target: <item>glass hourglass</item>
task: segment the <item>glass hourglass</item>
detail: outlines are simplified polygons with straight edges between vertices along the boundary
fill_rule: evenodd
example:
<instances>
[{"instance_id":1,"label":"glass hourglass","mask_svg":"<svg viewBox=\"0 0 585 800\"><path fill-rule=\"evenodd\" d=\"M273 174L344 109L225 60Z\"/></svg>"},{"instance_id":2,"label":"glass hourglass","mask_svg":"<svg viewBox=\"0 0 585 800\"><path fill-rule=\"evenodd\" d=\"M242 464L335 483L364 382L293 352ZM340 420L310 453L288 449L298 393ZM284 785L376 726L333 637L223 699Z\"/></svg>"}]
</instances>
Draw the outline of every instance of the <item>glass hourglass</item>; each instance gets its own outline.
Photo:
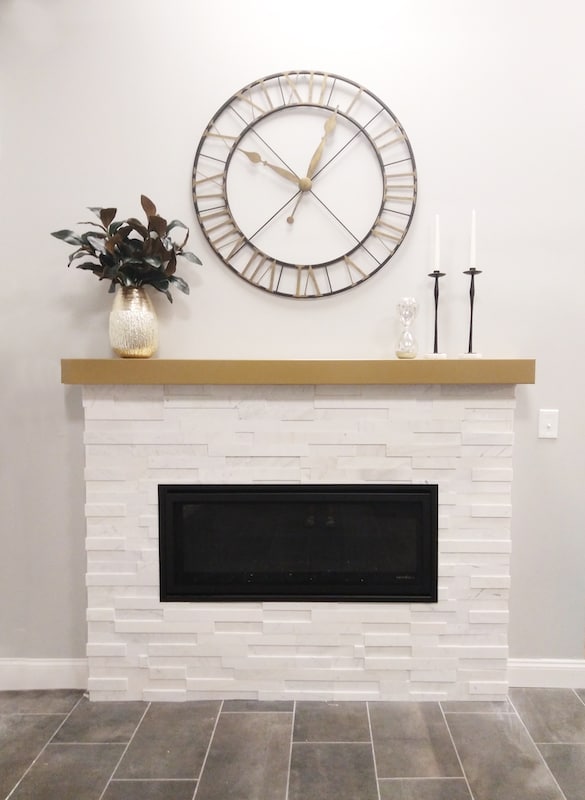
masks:
<instances>
[{"instance_id":1,"label":"glass hourglass","mask_svg":"<svg viewBox=\"0 0 585 800\"><path fill-rule=\"evenodd\" d=\"M404 297L397 303L397 309L400 322L402 328L397 342L395 351L398 358L414 358L417 354L418 349L416 340L412 331L411 326L416 317L418 308L416 300L411 297Z\"/></svg>"}]
</instances>

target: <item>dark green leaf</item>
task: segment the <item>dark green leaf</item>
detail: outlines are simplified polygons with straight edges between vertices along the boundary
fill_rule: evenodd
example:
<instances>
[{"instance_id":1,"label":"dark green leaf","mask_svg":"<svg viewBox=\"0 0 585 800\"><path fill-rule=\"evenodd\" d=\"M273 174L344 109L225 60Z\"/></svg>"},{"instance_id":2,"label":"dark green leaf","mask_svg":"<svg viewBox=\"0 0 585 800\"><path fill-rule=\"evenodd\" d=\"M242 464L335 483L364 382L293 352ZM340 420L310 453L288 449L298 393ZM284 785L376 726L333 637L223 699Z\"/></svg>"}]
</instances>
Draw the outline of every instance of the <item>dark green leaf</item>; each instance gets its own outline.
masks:
<instances>
[{"instance_id":1,"label":"dark green leaf","mask_svg":"<svg viewBox=\"0 0 585 800\"><path fill-rule=\"evenodd\" d=\"M103 278L108 278L113 280L118 279L119 273L118 267L113 265L102 264L101 267L100 273Z\"/></svg>"},{"instance_id":2,"label":"dark green leaf","mask_svg":"<svg viewBox=\"0 0 585 800\"><path fill-rule=\"evenodd\" d=\"M104 247L104 243L106 240L106 233L99 231L89 231L82 234L80 238L83 244L86 249L96 249L94 242L100 240L102 243L98 251L103 252Z\"/></svg>"},{"instance_id":3,"label":"dark green leaf","mask_svg":"<svg viewBox=\"0 0 585 800\"><path fill-rule=\"evenodd\" d=\"M169 281L178 289L188 295L190 292L189 285L181 278L175 275L174 275L169 278Z\"/></svg>"},{"instance_id":4,"label":"dark green leaf","mask_svg":"<svg viewBox=\"0 0 585 800\"><path fill-rule=\"evenodd\" d=\"M165 270L165 275L169 276L173 275L176 269L176 256L174 252L170 252L168 262L166 265Z\"/></svg>"},{"instance_id":5,"label":"dark green leaf","mask_svg":"<svg viewBox=\"0 0 585 800\"><path fill-rule=\"evenodd\" d=\"M183 251L179 254L185 258L189 261L196 264L201 265L203 265L201 261L196 255L191 252L187 251Z\"/></svg>"},{"instance_id":6,"label":"dark green leaf","mask_svg":"<svg viewBox=\"0 0 585 800\"><path fill-rule=\"evenodd\" d=\"M108 242L104 240L104 238L97 235L86 234L87 243L96 251L100 253L105 252L108 246Z\"/></svg>"},{"instance_id":7,"label":"dark green leaf","mask_svg":"<svg viewBox=\"0 0 585 800\"><path fill-rule=\"evenodd\" d=\"M70 230L59 230L50 234L58 239L62 240L70 244L81 245L82 241L80 237Z\"/></svg>"},{"instance_id":8,"label":"dark green leaf","mask_svg":"<svg viewBox=\"0 0 585 800\"><path fill-rule=\"evenodd\" d=\"M83 225L90 225L95 227L101 230L105 230L102 225L100 225L94 221L80 221L76 224Z\"/></svg>"},{"instance_id":9,"label":"dark green leaf","mask_svg":"<svg viewBox=\"0 0 585 800\"><path fill-rule=\"evenodd\" d=\"M70 265L75 260L82 257L88 257L88 255L93 257L97 257L87 253L89 252L84 248L80 248L75 251L69 256L68 265Z\"/></svg>"},{"instance_id":10,"label":"dark green leaf","mask_svg":"<svg viewBox=\"0 0 585 800\"><path fill-rule=\"evenodd\" d=\"M93 262L82 262L84 263L79 263L75 265L76 268L86 270L90 270L96 272L96 274L102 274L102 270L100 265Z\"/></svg>"},{"instance_id":11,"label":"dark green leaf","mask_svg":"<svg viewBox=\"0 0 585 800\"><path fill-rule=\"evenodd\" d=\"M100 218L101 213L102 209L101 207L88 207L88 210L92 211L92 213L93 213Z\"/></svg>"},{"instance_id":12,"label":"dark green leaf","mask_svg":"<svg viewBox=\"0 0 585 800\"><path fill-rule=\"evenodd\" d=\"M175 228L175 227L179 227L184 229L188 231L188 229L186 225L180 221L176 219L174 219L168 224L167 228L167 232L169 232Z\"/></svg>"}]
</instances>

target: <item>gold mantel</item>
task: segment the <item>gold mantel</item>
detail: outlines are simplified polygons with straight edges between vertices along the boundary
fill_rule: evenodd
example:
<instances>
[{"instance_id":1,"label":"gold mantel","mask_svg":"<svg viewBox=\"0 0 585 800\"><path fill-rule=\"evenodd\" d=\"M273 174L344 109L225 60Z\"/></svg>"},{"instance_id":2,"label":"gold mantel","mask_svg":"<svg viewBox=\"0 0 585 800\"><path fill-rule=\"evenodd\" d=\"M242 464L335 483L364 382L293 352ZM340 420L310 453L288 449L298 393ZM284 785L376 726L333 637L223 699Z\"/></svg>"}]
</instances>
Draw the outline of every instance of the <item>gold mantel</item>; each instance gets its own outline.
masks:
<instances>
[{"instance_id":1,"label":"gold mantel","mask_svg":"<svg viewBox=\"0 0 585 800\"><path fill-rule=\"evenodd\" d=\"M222 385L365 384L531 384L535 382L535 359L489 359L485 358L421 359L407 360L211 360L155 359L62 359L61 364L62 384L109 385L194 385L209 384Z\"/></svg>"}]
</instances>

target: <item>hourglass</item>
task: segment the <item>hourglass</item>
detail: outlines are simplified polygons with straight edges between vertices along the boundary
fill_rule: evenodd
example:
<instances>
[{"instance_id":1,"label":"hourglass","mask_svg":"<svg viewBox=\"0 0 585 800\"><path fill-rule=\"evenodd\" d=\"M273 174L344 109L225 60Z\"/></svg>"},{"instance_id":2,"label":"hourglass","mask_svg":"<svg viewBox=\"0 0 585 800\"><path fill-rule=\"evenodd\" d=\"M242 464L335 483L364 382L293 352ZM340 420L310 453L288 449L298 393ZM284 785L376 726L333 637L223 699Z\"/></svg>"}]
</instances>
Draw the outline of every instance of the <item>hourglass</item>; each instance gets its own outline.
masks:
<instances>
[{"instance_id":1,"label":"hourglass","mask_svg":"<svg viewBox=\"0 0 585 800\"><path fill-rule=\"evenodd\" d=\"M411 329L411 326L416 316L418 308L416 300L411 297L403 297L397 304L398 314L402 329L396 345L396 356L399 358L414 358L417 354L417 343Z\"/></svg>"}]
</instances>

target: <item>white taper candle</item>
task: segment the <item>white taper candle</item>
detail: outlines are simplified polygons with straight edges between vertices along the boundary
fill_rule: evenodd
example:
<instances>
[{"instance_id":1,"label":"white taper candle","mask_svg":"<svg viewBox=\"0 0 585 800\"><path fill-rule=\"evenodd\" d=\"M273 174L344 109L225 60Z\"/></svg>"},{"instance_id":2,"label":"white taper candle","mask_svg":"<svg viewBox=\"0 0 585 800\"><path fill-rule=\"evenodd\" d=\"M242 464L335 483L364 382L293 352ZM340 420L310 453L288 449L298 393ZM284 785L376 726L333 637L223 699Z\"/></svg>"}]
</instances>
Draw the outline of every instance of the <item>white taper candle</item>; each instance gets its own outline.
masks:
<instances>
[{"instance_id":1,"label":"white taper candle","mask_svg":"<svg viewBox=\"0 0 585 800\"><path fill-rule=\"evenodd\" d=\"M476 267L476 212L474 208L471 215L471 224L470 247L470 268Z\"/></svg>"}]
</instances>

